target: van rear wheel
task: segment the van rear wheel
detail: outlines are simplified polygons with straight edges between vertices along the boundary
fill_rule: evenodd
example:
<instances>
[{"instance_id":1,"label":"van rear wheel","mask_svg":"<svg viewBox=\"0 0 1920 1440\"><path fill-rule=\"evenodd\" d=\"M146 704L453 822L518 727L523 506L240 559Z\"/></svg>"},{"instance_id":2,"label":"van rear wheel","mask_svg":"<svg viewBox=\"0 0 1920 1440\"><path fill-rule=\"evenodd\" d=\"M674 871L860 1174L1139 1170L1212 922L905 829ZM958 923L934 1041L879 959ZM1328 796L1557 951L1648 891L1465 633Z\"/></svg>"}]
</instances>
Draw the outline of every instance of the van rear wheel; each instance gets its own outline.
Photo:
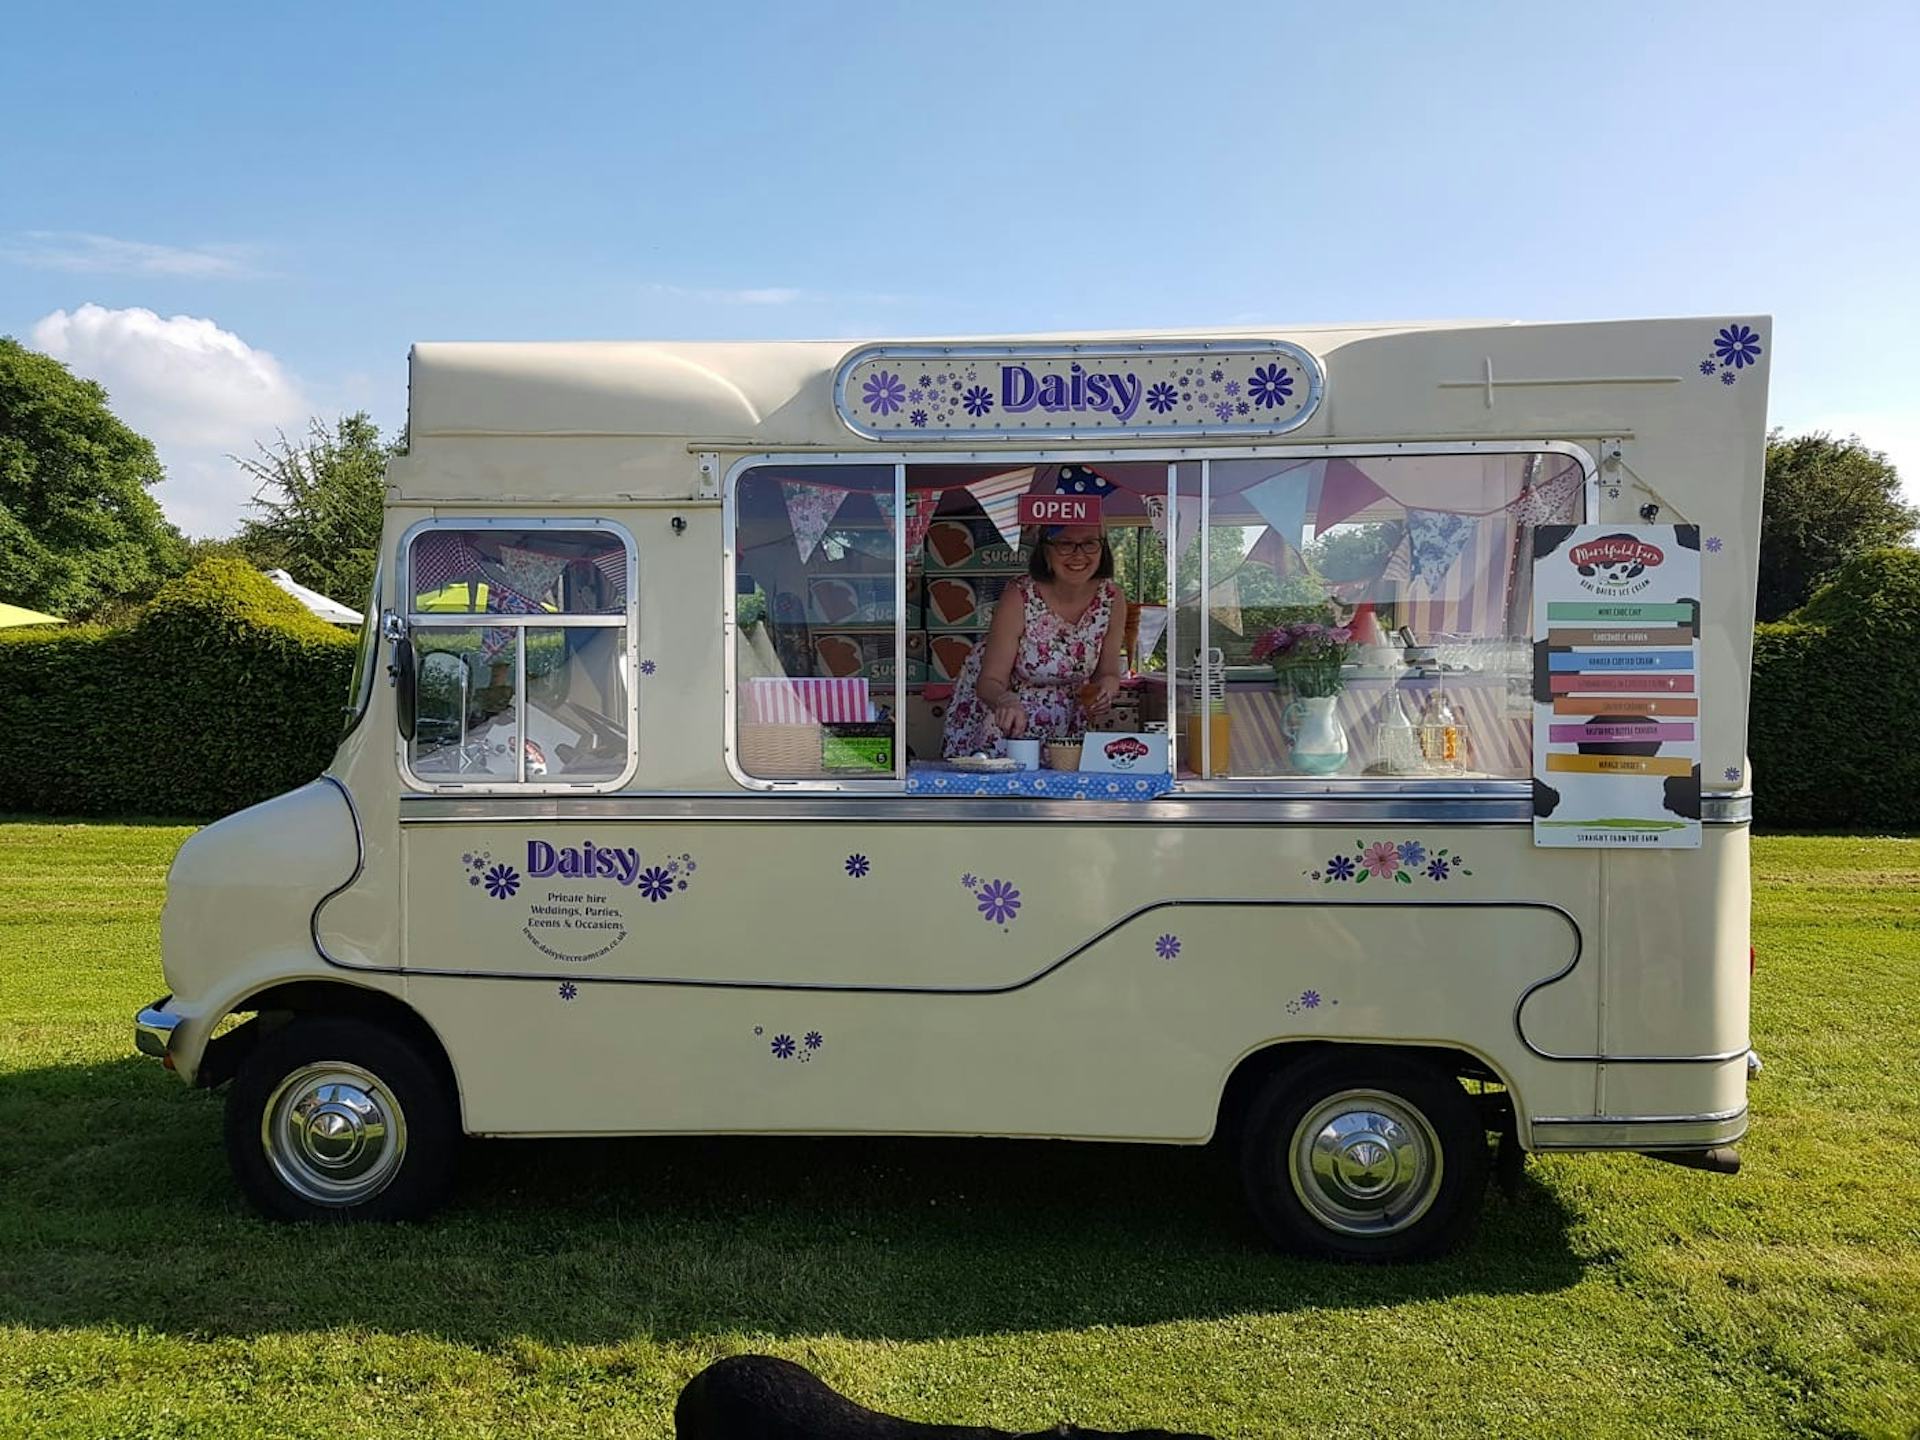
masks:
<instances>
[{"instance_id":1,"label":"van rear wheel","mask_svg":"<svg viewBox=\"0 0 1920 1440\"><path fill-rule=\"evenodd\" d=\"M1385 1262L1427 1258L1451 1249L1466 1238L1484 1195L1488 1168L1486 1136L1470 1100L1453 1077L1412 1057L1366 1052L1327 1054L1272 1076L1251 1107L1242 1140L1242 1169L1251 1208L1270 1238L1281 1248L1337 1258Z\"/></svg>"},{"instance_id":2,"label":"van rear wheel","mask_svg":"<svg viewBox=\"0 0 1920 1440\"><path fill-rule=\"evenodd\" d=\"M344 1017L301 1017L262 1037L242 1062L227 1100L224 1134L232 1168L246 1196L269 1218L299 1221L399 1220L423 1217L440 1203L451 1183L460 1132L452 1100L435 1069L411 1042L376 1024Z\"/></svg>"}]
</instances>

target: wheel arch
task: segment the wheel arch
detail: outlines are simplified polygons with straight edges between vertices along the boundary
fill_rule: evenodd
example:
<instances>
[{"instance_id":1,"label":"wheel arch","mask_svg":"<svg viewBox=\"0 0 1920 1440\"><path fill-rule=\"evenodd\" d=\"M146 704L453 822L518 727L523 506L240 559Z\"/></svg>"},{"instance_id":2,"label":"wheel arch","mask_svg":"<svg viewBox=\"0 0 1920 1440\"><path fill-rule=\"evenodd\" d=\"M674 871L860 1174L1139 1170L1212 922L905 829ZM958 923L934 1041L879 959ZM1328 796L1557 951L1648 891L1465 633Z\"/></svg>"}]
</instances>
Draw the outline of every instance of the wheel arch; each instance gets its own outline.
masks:
<instances>
[{"instance_id":1,"label":"wheel arch","mask_svg":"<svg viewBox=\"0 0 1920 1440\"><path fill-rule=\"evenodd\" d=\"M1237 1144L1248 1110L1267 1081L1308 1060L1337 1051L1356 1053L1371 1051L1390 1056L1418 1059L1459 1081L1471 1080L1498 1085L1501 1090L1477 1096L1489 1129L1500 1130L1511 1124L1517 1100L1512 1080L1489 1058L1461 1047L1426 1043L1405 1043L1367 1039L1294 1039L1274 1041L1250 1050L1238 1060L1224 1082L1216 1114L1214 1140Z\"/></svg>"},{"instance_id":2,"label":"wheel arch","mask_svg":"<svg viewBox=\"0 0 1920 1440\"><path fill-rule=\"evenodd\" d=\"M229 1079L259 1037L301 1016L320 1015L359 1019L386 1028L415 1045L440 1077L463 1117L464 1107L459 1078L448 1049L433 1026L408 1003L388 991L333 978L304 978L276 981L236 999L226 1007L225 1016L250 1015L254 1017L210 1041L195 1078L198 1085L214 1087Z\"/></svg>"}]
</instances>

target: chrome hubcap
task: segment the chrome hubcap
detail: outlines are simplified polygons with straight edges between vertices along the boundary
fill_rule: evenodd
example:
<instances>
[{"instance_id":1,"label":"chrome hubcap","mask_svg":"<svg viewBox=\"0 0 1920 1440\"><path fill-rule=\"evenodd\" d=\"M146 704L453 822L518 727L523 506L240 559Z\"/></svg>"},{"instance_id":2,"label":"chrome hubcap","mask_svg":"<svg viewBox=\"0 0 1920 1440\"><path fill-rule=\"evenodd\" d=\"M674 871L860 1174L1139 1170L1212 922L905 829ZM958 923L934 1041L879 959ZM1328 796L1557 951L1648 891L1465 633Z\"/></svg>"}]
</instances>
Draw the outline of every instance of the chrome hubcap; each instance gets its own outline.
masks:
<instances>
[{"instance_id":1,"label":"chrome hubcap","mask_svg":"<svg viewBox=\"0 0 1920 1440\"><path fill-rule=\"evenodd\" d=\"M345 1062L319 1062L290 1073L269 1097L262 1120L262 1143L267 1158L282 1182L303 1199L319 1205L346 1206L363 1202L382 1191L398 1172L406 1147L406 1125L400 1105L375 1074Z\"/></svg>"},{"instance_id":2,"label":"chrome hubcap","mask_svg":"<svg viewBox=\"0 0 1920 1440\"><path fill-rule=\"evenodd\" d=\"M1329 1228L1351 1235L1378 1236L1395 1233L1417 1222L1432 1205L1442 1177L1442 1158L1437 1136L1420 1112L1393 1096L1370 1090L1349 1090L1329 1097L1305 1115L1294 1132L1289 1151L1289 1174L1295 1194L1314 1217Z\"/></svg>"}]
</instances>

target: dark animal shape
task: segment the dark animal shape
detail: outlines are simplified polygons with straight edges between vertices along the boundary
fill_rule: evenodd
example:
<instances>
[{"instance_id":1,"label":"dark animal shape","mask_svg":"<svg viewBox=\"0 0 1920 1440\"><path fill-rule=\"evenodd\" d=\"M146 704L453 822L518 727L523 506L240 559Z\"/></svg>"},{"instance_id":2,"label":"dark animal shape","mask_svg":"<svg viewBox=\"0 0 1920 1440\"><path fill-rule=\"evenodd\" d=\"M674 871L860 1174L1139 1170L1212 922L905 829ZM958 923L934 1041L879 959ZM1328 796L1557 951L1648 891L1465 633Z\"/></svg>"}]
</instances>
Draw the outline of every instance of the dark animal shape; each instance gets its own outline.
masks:
<instances>
[{"instance_id":1,"label":"dark animal shape","mask_svg":"<svg viewBox=\"0 0 1920 1440\"><path fill-rule=\"evenodd\" d=\"M1045 1431L1016 1433L988 1427L927 1424L884 1415L841 1396L800 1365L760 1354L722 1358L693 1377L683 1389L675 1408L677 1440L1041 1440L1045 1437L1082 1437L1097 1440L1209 1440L1205 1437L1154 1429L1115 1432L1085 1429L1065 1424Z\"/></svg>"},{"instance_id":2,"label":"dark animal shape","mask_svg":"<svg viewBox=\"0 0 1920 1440\"><path fill-rule=\"evenodd\" d=\"M1533 782L1533 808L1535 816L1539 818L1548 818L1555 812L1562 798L1558 790L1545 784L1536 778Z\"/></svg>"},{"instance_id":3,"label":"dark animal shape","mask_svg":"<svg viewBox=\"0 0 1920 1440\"><path fill-rule=\"evenodd\" d=\"M1701 774L1699 765L1694 765L1687 776L1668 776L1663 785L1663 804L1665 809L1683 819L1699 820L1701 816Z\"/></svg>"}]
</instances>

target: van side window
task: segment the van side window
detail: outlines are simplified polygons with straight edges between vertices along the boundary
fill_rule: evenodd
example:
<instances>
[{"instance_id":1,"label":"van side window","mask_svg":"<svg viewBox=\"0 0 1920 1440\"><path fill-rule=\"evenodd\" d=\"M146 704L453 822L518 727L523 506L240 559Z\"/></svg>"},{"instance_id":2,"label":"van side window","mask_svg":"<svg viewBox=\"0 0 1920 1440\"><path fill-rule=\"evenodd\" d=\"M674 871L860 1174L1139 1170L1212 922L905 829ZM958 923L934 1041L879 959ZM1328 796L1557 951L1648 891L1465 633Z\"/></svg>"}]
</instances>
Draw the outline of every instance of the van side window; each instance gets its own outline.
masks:
<instances>
[{"instance_id":1,"label":"van side window","mask_svg":"<svg viewBox=\"0 0 1920 1440\"><path fill-rule=\"evenodd\" d=\"M1200 538L1185 542L1180 560L1181 773L1225 778L1458 780L1526 778L1532 774L1531 535L1536 526L1584 519L1584 470L1572 454L1539 452L1215 460L1208 467L1204 606ZM1207 731L1202 731L1196 661L1210 649Z\"/></svg>"},{"instance_id":2,"label":"van side window","mask_svg":"<svg viewBox=\"0 0 1920 1440\"><path fill-rule=\"evenodd\" d=\"M745 775L768 780L890 781L897 775L894 720L902 691L896 653L896 549L900 543L893 520L894 466L806 465L757 467L740 475L735 492L736 555L735 640L737 762ZM908 625L919 625L918 599L908 600ZM917 597L918 567L909 577L909 594Z\"/></svg>"},{"instance_id":3,"label":"van side window","mask_svg":"<svg viewBox=\"0 0 1920 1440\"><path fill-rule=\"evenodd\" d=\"M626 541L612 527L552 528L465 521L421 528L408 545L404 595L416 670L417 721L405 758L413 779L431 786L613 787L629 774L633 758L630 593L633 561Z\"/></svg>"}]
</instances>

